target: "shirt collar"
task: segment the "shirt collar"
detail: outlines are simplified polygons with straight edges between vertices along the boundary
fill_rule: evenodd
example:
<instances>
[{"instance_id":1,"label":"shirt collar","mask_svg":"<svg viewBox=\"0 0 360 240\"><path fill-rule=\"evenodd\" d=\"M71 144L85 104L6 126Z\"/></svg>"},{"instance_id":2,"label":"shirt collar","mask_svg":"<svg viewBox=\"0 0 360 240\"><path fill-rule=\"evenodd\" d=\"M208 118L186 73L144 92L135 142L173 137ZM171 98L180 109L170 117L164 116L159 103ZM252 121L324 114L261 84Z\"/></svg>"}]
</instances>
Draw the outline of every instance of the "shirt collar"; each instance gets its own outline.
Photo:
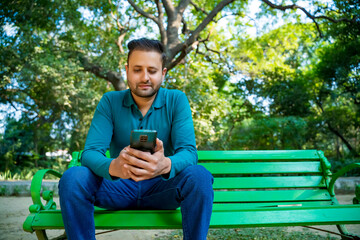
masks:
<instances>
[{"instance_id":1,"label":"shirt collar","mask_svg":"<svg viewBox=\"0 0 360 240\"><path fill-rule=\"evenodd\" d=\"M165 98L164 89L162 88L160 88L152 105L152 107L156 108L160 108L164 106L165 104ZM131 93L130 89L127 89L123 100L123 106L128 107L133 106L131 105L136 105L136 104L131 94Z\"/></svg>"}]
</instances>

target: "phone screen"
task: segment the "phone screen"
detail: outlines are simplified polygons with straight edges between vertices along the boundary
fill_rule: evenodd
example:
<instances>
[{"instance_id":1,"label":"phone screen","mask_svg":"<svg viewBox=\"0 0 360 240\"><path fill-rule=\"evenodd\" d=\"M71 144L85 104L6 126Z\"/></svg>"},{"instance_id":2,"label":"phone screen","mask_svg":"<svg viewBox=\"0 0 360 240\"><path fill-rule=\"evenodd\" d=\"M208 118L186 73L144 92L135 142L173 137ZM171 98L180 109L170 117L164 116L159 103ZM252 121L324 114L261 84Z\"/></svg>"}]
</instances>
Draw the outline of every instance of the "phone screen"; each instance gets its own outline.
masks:
<instances>
[{"instance_id":1,"label":"phone screen","mask_svg":"<svg viewBox=\"0 0 360 240\"><path fill-rule=\"evenodd\" d=\"M131 131L130 142L130 147L133 148L143 151L148 152L154 153L156 144L157 132L156 130L144 130L140 129L138 130L133 130Z\"/></svg>"}]
</instances>

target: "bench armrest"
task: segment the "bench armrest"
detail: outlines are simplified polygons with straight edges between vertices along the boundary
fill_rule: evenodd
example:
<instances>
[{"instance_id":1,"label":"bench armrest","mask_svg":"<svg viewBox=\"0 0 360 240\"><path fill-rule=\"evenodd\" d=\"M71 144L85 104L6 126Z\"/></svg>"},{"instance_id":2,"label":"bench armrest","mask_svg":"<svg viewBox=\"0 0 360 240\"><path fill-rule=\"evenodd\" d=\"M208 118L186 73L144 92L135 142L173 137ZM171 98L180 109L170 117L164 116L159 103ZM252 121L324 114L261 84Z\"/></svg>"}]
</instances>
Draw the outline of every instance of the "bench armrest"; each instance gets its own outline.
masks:
<instances>
[{"instance_id":1,"label":"bench armrest","mask_svg":"<svg viewBox=\"0 0 360 240\"><path fill-rule=\"evenodd\" d=\"M56 209L56 204L53 200L53 192L51 191L44 191L42 194L43 199L47 201L47 202L44 206L41 200L41 192L42 182L46 174L48 174L61 178L62 174L56 171L49 169L43 169L38 171L37 171L32 180L30 189L31 191L31 195L33 203L34 204L29 207L30 212L37 212L41 210Z\"/></svg>"},{"instance_id":2,"label":"bench armrest","mask_svg":"<svg viewBox=\"0 0 360 240\"><path fill-rule=\"evenodd\" d=\"M331 196L335 196L334 186L335 182L338 178L342 176L347 172L355 168L360 168L360 163L354 163L349 165L345 167L344 167L335 174L333 175L331 180L329 184L329 188L330 194ZM354 200L354 202L356 198L358 202L359 200L360 202L360 185L356 187L356 192L355 190L356 197Z\"/></svg>"}]
</instances>

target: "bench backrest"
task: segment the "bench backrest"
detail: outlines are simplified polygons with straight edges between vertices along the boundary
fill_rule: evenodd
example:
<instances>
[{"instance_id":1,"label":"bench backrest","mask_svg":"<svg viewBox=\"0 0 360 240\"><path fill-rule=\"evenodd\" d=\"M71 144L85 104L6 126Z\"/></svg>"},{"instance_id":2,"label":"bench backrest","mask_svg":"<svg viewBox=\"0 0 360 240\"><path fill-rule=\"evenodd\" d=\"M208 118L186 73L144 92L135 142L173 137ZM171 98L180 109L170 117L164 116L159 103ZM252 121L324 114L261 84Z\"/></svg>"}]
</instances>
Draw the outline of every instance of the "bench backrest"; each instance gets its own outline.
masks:
<instances>
[{"instance_id":1,"label":"bench backrest","mask_svg":"<svg viewBox=\"0 0 360 240\"><path fill-rule=\"evenodd\" d=\"M257 151L198 151L199 163L209 170L215 178L214 183L215 197L214 202L217 208L226 208L227 204L235 205L240 208L252 205L262 207L294 205L293 204L309 205L332 204L332 199L328 190L328 185L330 178L330 164L321 151L313 150L275 150ZM80 165L80 153L76 151L73 155L73 160L70 165L73 166Z\"/></svg>"},{"instance_id":2,"label":"bench backrest","mask_svg":"<svg viewBox=\"0 0 360 240\"><path fill-rule=\"evenodd\" d=\"M283 151L272 150L268 151L199 151L199 163L208 169L214 176L215 203L229 203L248 205L269 206L269 203L277 202L276 206L294 204L308 205L327 204L331 204L332 199L327 189L329 179L331 166L321 151L311 150L289 150Z\"/></svg>"}]
</instances>

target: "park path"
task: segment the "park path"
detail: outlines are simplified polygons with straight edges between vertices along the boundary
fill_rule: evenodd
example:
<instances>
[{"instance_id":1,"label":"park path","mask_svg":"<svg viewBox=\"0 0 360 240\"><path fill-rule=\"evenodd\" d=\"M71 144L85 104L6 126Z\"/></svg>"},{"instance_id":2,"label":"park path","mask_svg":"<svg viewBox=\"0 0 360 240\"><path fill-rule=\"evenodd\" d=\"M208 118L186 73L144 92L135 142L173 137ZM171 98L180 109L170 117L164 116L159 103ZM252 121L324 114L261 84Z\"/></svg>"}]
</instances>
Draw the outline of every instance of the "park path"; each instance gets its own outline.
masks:
<instances>
[{"instance_id":1,"label":"park path","mask_svg":"<svg viewBox=\"0 0 360 240\"><path fill-rule=\"evenodd\" d=\"M29 213L28 207L32 204L31 197L27 196L28 197L0 197L0 240L37 240L35 233L32 234L27 232L23 231L22 226L23 223ZM164 234L172 230L123 230L96 236L98 240L117 240L121 239L132 240L146 240L153 239L160 234ZM46 232L48 232L48 236L50 239L58 236L63 234L64 230L51 230ZM54 196L54 200L59 207L59 198ZM103 230L100 230L96 232L103 232Z\"/></svg>"},{"instance_id":2,"label":"park path","mask_svg":"<svg viewBox=\"0 0 360 240\"><path fill-rule=\"evenodd\" d=\"M0 197L0 240L33 240L37 239L35 234L32 234L22 231L22 225L29 212L28 207L32 204L31 197ZM146 240L153 239L161 234L169 233L172 230L123 230L96 236L98 240L116 240L120 239L133 240ZM339 195L338 200L342 203L347 204L351 204L353 195ZM347 225L350 232L360 235L360 225ZM61 235L64 230L52 230L47 234L52 238ZM335 226L321 226L321 228L336 232L338 232ZM304 231L306 228L298 227L286 228L290 231ZM54 201L58 204L58 197L54 197ZM316 233L322 234L321 232L313 231Z\"/></svg>"}]
</instances>

